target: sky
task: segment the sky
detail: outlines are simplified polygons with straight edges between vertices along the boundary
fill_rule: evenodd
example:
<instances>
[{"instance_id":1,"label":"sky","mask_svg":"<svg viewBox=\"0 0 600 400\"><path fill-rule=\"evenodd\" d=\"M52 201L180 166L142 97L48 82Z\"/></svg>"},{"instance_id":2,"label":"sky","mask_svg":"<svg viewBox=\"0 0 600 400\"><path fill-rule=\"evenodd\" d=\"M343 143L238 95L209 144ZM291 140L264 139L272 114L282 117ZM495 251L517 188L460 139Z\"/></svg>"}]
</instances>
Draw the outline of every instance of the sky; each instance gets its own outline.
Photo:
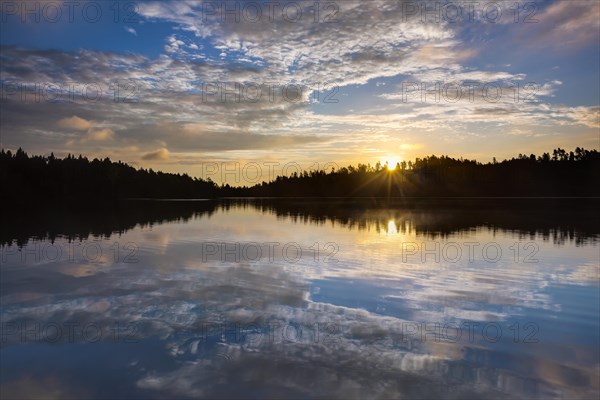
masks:
<instances>
[{"instance_id":1,"label":"sky","mask_svg":"<svg viewBox=\"0 0 600 400\"><path fill-rule=\"evenodd\" d=\"M353 1L119 1L0 1L0 103L1 147L12 150L21 147L30 154L79 155L125 161L137 167L187 174L233 184L249 184L272 178L276 174L362 163L394 163L433 154L489 161L523 154L551 152L554 147L600 149L600 1Z\"/></svg>"}]
</instances>

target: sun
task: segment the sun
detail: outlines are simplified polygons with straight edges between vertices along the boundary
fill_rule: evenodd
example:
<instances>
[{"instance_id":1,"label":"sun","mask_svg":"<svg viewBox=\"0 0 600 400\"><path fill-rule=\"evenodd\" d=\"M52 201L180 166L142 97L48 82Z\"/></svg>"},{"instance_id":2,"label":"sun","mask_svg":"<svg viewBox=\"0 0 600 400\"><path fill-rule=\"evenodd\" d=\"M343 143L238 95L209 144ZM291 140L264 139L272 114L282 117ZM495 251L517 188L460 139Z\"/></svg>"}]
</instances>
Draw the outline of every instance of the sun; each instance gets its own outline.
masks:
<instances>
[{"instance_id":1,"label":"sun","mask_svg":"<svg viewBox=\"0 0 600 400\"><path fill-rule=\"evenodd\" d=\"M387 169L388 171L392 171L395 170L397 164L401 162L401 161L399 158L392 156L388 157L386 157L385 160L387 163Z\"/></svg>"}]
</instances>

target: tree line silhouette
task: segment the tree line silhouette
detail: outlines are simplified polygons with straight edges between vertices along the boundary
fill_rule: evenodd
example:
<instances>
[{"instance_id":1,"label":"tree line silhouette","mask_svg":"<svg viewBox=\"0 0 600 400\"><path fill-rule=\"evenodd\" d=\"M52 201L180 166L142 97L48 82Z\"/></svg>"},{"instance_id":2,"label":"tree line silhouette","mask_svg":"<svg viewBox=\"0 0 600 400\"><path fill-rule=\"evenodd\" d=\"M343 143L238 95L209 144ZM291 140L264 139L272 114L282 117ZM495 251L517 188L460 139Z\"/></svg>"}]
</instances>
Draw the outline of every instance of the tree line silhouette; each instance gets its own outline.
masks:
<instances>
[{"instance_id":1,"label":"tree line silhouette","mask_svg":"<svg viewBox=\"0 0 600 400\"><path fill-rule=\"evenodd\" d=\"M60 200L105 200L125 198L210 198L217 196L218 188L213 182L191 177L186 174L177 174L156 172L151 169L137 169L121 161L113 162L109 158L90 160L86 157L69 155L65 158L56 158L53 153L48 156L29 156L20 148L13 154L9 151L0 150L0 183L5 190L5 200L23 200L42 197L45 201Z\"/></svg>"},{"instance_id":2,"label":"tree line silhouette","mask_svg":"<svg viewBox=\"0 0 600 400\"><path fill-rule=\"evenodd\" d=\"M596 150L586 150L579 147L569 153L559 148L550 153L545 153L541 156L519 154L518 158L484 164L474 160L456 159L446 156L431 156L397 164L392 170L385 164L349 166L328 172L321 170L293 174L289 176L278 176L275 180L250 187L234 188L227 186L221 188L221 194L226 196L275 197L476 197L534 197L538 196L557 197L600 196L600 153Z\"/></svg>"},{"instance_id":3,"label":"tree line silhouette","mask_svg":"<svg viewBox=\"0 0 600 400\"><path fill-rule=\"evenodd\" d=\"M408 162L404 161L391 168L384 164L360 164L329 171L319 170L280 176L269 182L263 182L251 187L232 187L227 184L219 186L212 181L181 174L156 172L151 169L135 168L120 161L114 162L107 158L102 160L70 155L63 159L53 156L29 155L20 148L14 153L1 149L0 154L0 184L3 189L3 201L16 204L40 199L46 202L76 200L103 201L130 198L172 198L267 197L534 197L583 197L600 196L600 151L578 148L569 152L560 148L540 156L519 154L515 159L487 163L434 155Z\"/></svg>"}]
</instances>

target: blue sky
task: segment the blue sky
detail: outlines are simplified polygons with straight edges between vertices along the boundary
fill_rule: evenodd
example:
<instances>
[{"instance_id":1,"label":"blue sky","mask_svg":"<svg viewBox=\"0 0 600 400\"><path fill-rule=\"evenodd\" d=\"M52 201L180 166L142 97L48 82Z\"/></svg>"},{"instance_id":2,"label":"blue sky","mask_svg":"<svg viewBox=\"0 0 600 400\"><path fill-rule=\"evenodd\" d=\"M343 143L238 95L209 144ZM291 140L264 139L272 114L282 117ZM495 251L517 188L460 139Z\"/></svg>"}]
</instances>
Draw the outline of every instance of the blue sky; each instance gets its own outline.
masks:
<instances>
[{"instance_id":1,"label":"blue sky","mask_svg":"<svg viewBox=\"0 0 600 400\"><path fill-rule=\"evenodd\" d=\"M339 164L403 160L430 154L445 154L487 161L523 153L540 153L558 147L600 148L600 3L593 1L551 1L519 2L520 12L515 21L514 1L479 2L468 15L468 3L443 1L359 1L317 2L320 14L316 18L314 1L281 1L269 17L269 2L168 1L162 2L78 2L69 21L69 3L58 1L24 2L2 1L0 80L2 84L2 147L10 149L22 147L31 153L50 154L82 153L91 157L109 157L157 169L202 175L203 162L296 162L303 166L334 161ZM53 101L20 91L49 84L65 93L72 84L74 97ZM413 84L449 89L444 98L405 92ZM82 89L100 88L101 96L95 102L82 96ZM460 86L463 97L455 102L451 100ZM115 102L115 81L121 94ZM233 12L223 17L222 6ZM230 93L223 98L218 91L225 89ZM454 21L454 10L464 13ZM514 98L516 86L522 96Z\"/></svg>"}]
</instances>

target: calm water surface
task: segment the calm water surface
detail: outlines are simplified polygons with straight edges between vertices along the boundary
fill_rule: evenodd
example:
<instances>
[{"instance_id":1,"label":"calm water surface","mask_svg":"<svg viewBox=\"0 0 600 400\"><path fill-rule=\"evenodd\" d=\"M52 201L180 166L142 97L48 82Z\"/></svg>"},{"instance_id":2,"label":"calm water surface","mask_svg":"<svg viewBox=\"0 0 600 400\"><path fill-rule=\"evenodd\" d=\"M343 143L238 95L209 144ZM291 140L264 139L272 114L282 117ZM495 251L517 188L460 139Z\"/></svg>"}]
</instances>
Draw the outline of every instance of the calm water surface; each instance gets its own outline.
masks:
<instances>
[{"instance_id":1,"label":"calm water surface","mask_svg":"<svg viewBox=\"0 0 600 400\"><path fill-rule=\"evenodd\" d=\"M91 221L83 219L21 220L12 234L4 232L1 269L1 302L0 381L2 398L328 398L595 398L600 394L599 319L600 310L598 221L596 211L573 218L535 211L427 209L395 207L344 207L340 204L290 204L237 202L157 205L150 212L139 207Z\"/></svg>"}]
</instances>

